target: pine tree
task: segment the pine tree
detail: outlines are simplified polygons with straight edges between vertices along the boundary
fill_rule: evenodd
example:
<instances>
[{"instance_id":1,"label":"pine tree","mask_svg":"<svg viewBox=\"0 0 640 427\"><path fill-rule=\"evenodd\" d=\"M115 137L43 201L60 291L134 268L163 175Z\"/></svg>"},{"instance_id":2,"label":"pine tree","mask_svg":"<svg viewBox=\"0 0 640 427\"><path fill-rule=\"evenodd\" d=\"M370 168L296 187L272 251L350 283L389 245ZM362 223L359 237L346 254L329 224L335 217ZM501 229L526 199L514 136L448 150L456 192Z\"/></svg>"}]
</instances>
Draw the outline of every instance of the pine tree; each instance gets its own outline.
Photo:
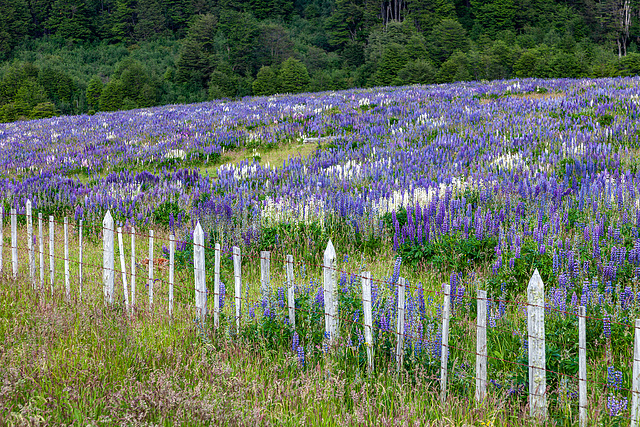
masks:
<instances>
[{"instance_id":1,"label":"pine tree","mask_svg":"<svg viewBox=\"0 0 640 427\"><path fill-rule=\"evenodd\" d=\"M279 79L282 92L287 93L296 93L303 92L311 81L306 66L298 60L290 57L283 63L279 73Z\"/></svg>"},{"instance_id":2,"label":"pine tree","mask_svg":"<svg viewBox=\"0 0 640 427\"><path fill-rule=\"evenodd\" d=\"M270 95L274 94L278 92L278 85L277 76L275 72L272 67L268 66L264 66L260 68L260 69L253 84L252 83L253 94L259 96Z\"/></svg>"},{"instance_id":3,"label":"pine tree","mask_svg":"<svg viewBox=\"0 0 640 427\"><path fill-rule=\"evenodd\" d=\"M103 88L103 84L101 80L98 76L94 76L89 82L86 92L86 96L87 102L90 108L95 110L99 105L99 103Z\"/></svg>"}]
</instances>

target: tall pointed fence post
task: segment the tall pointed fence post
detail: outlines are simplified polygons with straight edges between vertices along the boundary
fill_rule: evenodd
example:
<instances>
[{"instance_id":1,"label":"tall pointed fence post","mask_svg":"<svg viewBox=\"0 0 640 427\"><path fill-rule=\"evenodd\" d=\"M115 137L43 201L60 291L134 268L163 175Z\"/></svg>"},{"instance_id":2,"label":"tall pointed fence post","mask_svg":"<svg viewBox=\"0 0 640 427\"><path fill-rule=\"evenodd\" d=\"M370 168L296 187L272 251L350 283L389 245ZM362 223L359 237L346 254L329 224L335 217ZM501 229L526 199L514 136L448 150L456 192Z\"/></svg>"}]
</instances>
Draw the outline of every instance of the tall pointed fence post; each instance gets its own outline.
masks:
<instances>
[{"instance_id":1,"label":"tall pointed fence post","mask_svg":"<svg viewBox=\"0 0 640 427\"><path fill-rule=\"evenodd\" d=\"M486 290L477 290L477 321L476 334L477 338L476 343L476 380L475 399L477 403L481 403L486 398L487 376L487 359L488 355L486 338L487 336L487 295Z\"/></svg>"},{"instance_id":2,"label":"tall pointed fence post","mask_svg":"<svg viewBox=\"0 0 640 427\"><path fill-rule=\"evenodd\" d=\"M3 267L3 259L4 237L4 206L0 204L0 273L2 273Z\"/></svg>"},{"instance_id":3,"label":"tall pointed fence post","mask_svg":"<svg viewBox=\"0 0 640 427\"><path fill-rule=\"evenodd\" d=\"M105 303L113 304L114 298L114 220L109 210L107 212L103 221L103 287Z\"/></svg>"},{"instance_id":4,"label":"tall pointed fence post","mask_svg":"<svg viewBox=\"0 0 640 427\"><path fill-rule=\"evenodd\" d=\"M83 220L79 220L78 230L79 244L79 251L78 274L79 272L78 281L78 288L79 298L82 302L83 292Z\"/></svg>"},{"instance_id":5,"label":"tall pointed fence post","mask_svg":"<svg viewBox=\"0 0 640 427\"><path fill-rule=\"evenodd\" d=\"M149 230L149 241L148 274L149 300L149 310L151 311L153 307L154 293L154 248L153 244L154 240L154 230ZM204 269L204 263L203 266Z\"/></svg>"},{"instance_id":6,"label":"tall pointed fence post","mask_svg":"<svg viewBox=\"0 0 640 427\"><path fill-rule=\"evenodd\" d=\"M198 222L194 231L194 263L195 285L196 317L200 322L204 323L205 314L205 295L202 293L205 288L205 262L204 233L199 221Z\"/></svg>"},{"instance_id":7,"label":"tall pointed fence post","mask_svg":"<svg viewBox=\"0 0 640 427\"><path fill-rule=\"evenodd\" d=\"M528 335L529 394L530 417L541 420L546 419L547 413L546 382L546 372L545 367L546 363L545 350L544 296L544 285L537 268L529 282L527 291L528 297Z\"/></svg>"},{"instance_id":8,"label":"tall pointed fence post","mask_svg":"<svg viewBox=\"0 0 640 427\"><path fill-rule=\"evenodd\" d=\"M367 271L363 272L361 277L363 306L364 328L364 335L367 354L367 365L369 374L374 373L373 347L372 328L372 314L371 279L371 272Z\"/></svg>"},{"instance_id":9,"label":"tall pointed fence post","mask_svg":"<svg viewBox=\"0 0 640 427\"><path fill-rule=\"evenodd\" d=\"M135 227L131 226L131 284L130 282L131 287L131 297L130 301L132 308L135 307L136 301L136 251L135 238L136 234Z\"/></svg>"},{"instance_id":10,"label":"tall pointed fence post","mask_svg":"<svg viewBox=\"0 0 640 427\"><path fill-rule=\"evenodd\" d=\"M260 292L261 300L264 301L270 298L270 290L271 292L270 283L270 251L261 251L260 254L261 281L260 284Z\"/></svg>"},{"instance_id":11,"label":"tall pointed fence post","mask_svg":"<svg viewBox=\"0 0 640 427\"><path fill-rule=\"evenodd\" d=\"M397 338L396 353L396 368L399 372L403 365L404 353L405 316L405 295L406 289L405 282L405 278L400 277L397 284L398 288L397 315L397 329L396 334Z\"/></svg>"},{"instance_id":12,"label":"tall pointed fence post","mask_svg":"<svg viewBox=\"0 0 640 427\"><path fill-rule=\"evenodd\" d=\"M289 319L289 323L294 330L296 326L295 311L295 286L294 282L293 261L294 263L293 255L286 255L286 267L287 289L288 311Z\"/></svg>"},{"instance_id":13,"label":"tall pointed fence post","mask_svg":"<svg viewBox=\"0 0 640 427\"><path fill-rule=\"evenodd\" d=\"M12 256L12 265L13 279L16 280L18 271L18 263L17 240L17 212L15 208L11 208L11 234Z\"/></svg>"},{"instance_id":14,"label":"tall pointed fence post","mask_svg":"<svg viewBox=\"0 0 640 427\"><path fill-rule=\"evenodd\" d=\"M216 243L214 249L214 328L219 328L220 308L220 277L221 255L221 245L218 243Z\"/></svg>"},{"instance_id":15,"label":"tall pointed fence post","mask_svg":"<svg viewBox=\"0 0 640 427\"><path fill-rule=\"evenodd\" d=\"M51 294L53 297L54 291L55 267L54 253L55 229L54 218L51 214L49 217L49 270L50 282Z\"/></svg>"},{"instance_id":16,"label":"tall pointed fence post","mask_svg":"<svg viewBox=\"0 0 640 427\"><path fill-rule=\"evenodd\" d=\"M64 217L64 268L65 282L66 298L68 301L71 299L70 278L69 250L69 224L68 217Z\"/></svg>"},{"instance_id":17,"label":"tall pointed fence post","mask_svg":"<svg viewBox=\"0 0 640 427\"><path fill-rule=\"evenodd\" d=\"M449 351L449 332L450 310L450 285L446 284L444 288L444 298L442 314L442 332L441 355L441 371L440 375L441 389L441 402L444 403L446 399L447 393L448 359Z\"/></svg>"},{"instance_id":18,"label":"tall pointed fence post","mask_svg":"<svg viewBox=\"0 0 640 427\"><path fill-rule=\"evenodd\" d=\"M634 345L633 367L632 376L632 393L631 418L630 427L638 427L640 424L640 319L636 319L635 322Z\"/></svg>"},{"instance_id":19,"label":"tall pointed fence post","mask_svg":"<svg viewBox=\"0 0 640 427\"><path fill-rule=\"evenodd\" d=\"M28 262L29 260L29 277L33 288L35 288L35 260L33 232L33 223L32 204L30 200L27 200L26 205L27 234Z\"/></svg>"},{"instance_id":20,"label":"tall pointed fence post","mask_svg":"<svg viewBox=\"0 0 640 427\"><path fill-rule=\"evenodd\" d=\"M240 330L241 312L242 283L241 280L241 252L239 247L235 246L233 248L234 279L235 291L235 310L236 330L236 334L239 334Z\"/></svg>"},{"instance_id":21,"label":"tall pointed fence post","mask_svg":"<svg viewBox=\"0 0 640 427\"><path fill-rule=\"evenodd\" d=\"M338 336L338 327L339 327L337 315L337 299L335 294L336 282L336 251L330 239L324 254L323 265L324 289L325 323L325 333L328 335L330 343L334 341Z\"/></svg>"},{"instance_id":22,"label":"tall pointed fence post","mask_svg":"<svg viewBox=\"0 0 640 427\"><path fill-rule=\"evenodd\" d=\"M580 427L587 427L587 374L586 341L586 306L579 306L579 313L578 321L579 325L579 423Z\"/></svg>"},{"instance_id":23,"label":"tall pointed fence post","mask_svg":"<svg viewBox=\"0 0 640 427\"><path fill-rule=\"evenodd\" d=\"M122 231L122 227L118 227L117 232L118 236L119 252L120 263L123 288L125 303L125 308L127 313L129 313L129 296L127 282L126 267L124 249Z\"/></svg>"},{"instance_id":24,"label":"tall pointed fence post","mask_svg":"<svg viewBox=\"0 0 640 427\"><path fill-rule=\"evenodd\" d=\"M172 233L169 237L169 314L170 318L173 314L174 302L174 280L175 258L175 237Z\"/></svg>"},{"instance_id":25,"label":"tall pointed fence post","mask_svg":"<svg viewBox=\"0 0 640 427\"><path fill-rule=\"evenodd\" d=\"M44 293L44 248L43 225L43 218L42 213L38 213L38 217L39 247L39 261L40 283L40 292Z\"/></svg>"}]
</instances>

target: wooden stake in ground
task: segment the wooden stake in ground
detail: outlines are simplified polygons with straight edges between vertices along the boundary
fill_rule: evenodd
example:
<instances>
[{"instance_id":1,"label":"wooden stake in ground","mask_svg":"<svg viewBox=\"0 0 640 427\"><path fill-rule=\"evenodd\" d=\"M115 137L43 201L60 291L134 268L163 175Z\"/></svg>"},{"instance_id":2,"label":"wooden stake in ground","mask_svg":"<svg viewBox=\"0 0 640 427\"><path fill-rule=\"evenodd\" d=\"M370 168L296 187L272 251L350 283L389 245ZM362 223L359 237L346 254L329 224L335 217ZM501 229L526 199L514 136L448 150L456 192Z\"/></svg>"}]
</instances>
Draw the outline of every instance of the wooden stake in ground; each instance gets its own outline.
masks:
<instances>
[{"instance_id":1,"label":"wooden stake in ground","mask_svg":"<svg viewBox=\"0 0 640 427\"><path fill-rule=\"evenodd\" d=\"M204 323L205 314L205 297L204 293L205 287L205 262L204 233L199 221L194 231L194 264L195 286L196 316L200 322Z\"/></svg>"},{"instance_id":2,"label":"wooden stake in ground","mask_svg":"<svg viewBox=\"0 0 640 427\"><path fill-rule=\"evenodd\" d=\"M240 248L234 245L233 250L234 278L235 288L235 312L236 328L236 332L238 335L240 331L241 311L242 284L241 279L241 255Z\"/></svg>"},{"instance_id":3,"label":"wooden stake in ground","mask_svg":"<svg viewBox=\"0 0 640 427\"><path fill-rule=\"evenodd\" d=\"M638 427L640 424L640 319L636 319L635 323L634 346L633 361L632 384L632 394L631 417L630 427Z\"/></svg>"},{"instance_id":4,"label":"wooden stake in ground","mask_svg":"<svg viewBox=\"0 0 640 427\"><path fill-rule=\"evenodd\" d=\"M39 242L39 260L40 282L40 292L44 293L44 251L43 222L43 218L42 213L38 213L38 220ZM0 226L1 229L1 223Z\"/></svg>"},{"instance_id":5,"label":"wooden stake in ground","mask_svg":"<svg viewBox=\"0 0 640 427\"><path fill-rule=\"evenodd\" d=\"M55 268L54 251L54 235L55 231L54 218L51 214L49 217L49 266L50 280L51 294L53 297L54 291Z\"/></svg>"},{"instance_id":6,"label":"wooden stake in ground","mask_svg":"<svg viewBox=\"0 0 640 427\"><path fill-rule=\"evenodd\" d=\"M173 316L174 294L174 272L175 246L175 237L172 233L169 238L169 316Z\"/></svg>"},{"instance_id":7,"label":"wooden stake in ground","mask_svg":"<svg viewBox=\"0 0 640 427\"><path fill-rule=\"evenodd\" d=\"M108 211L103 221L103 287L105 303L113 304L114 294L114 222L110 211Z\"/></svg>"},{"instance_id":8,"label":"wooden stake in ground","mask_svg":"<svg viewBox=\"0 0 640 427\"><path fill-rule=\"evenodd\" d=\"M30 200L27 200L26 205L27 234L28 262L29 260L29 277L33 288L35 288L35 256L34 251L33 228L32 204Z\"/></svg>"},{"instance_id":9,"label":"wooden stake in ground","mask_svg":"<svg viewBox=\"0 0 640 427\"><path fill-rule=\"evenodd\" d=\"M397 323L397 329L396 334L397 338L396 353L396 368L399 372L403 365L404 349L404 340L405 318L405 278L400 277L397 284L398 288Z\"/></svg>"},{"instance_id":10,"label":"wooden stake in ground","mask_svg":"<svg viewBox=\"0 0 640 427\"><path fill-rule=\"evenodd\" d=\"M442 332L441 355L441 373L440 377L441 387L441 396L440 394L441 402L444 404L447 394L448 359L449 347L448 343L449 339L450 302L450 285L446 284L444 288L444 300L442 314Z\"/></svg>"},{"instance_id":11,"label":"wooden stake in ground","mask_svg":"<svg viewBox=\"0 0 640 427\"><path fill-rule=\"evenodd\" d=\"M264 301L270 298L270 251L261 251L260 254L261 279L260 286L260 290L261 300Z\"/></svg>"},{"instance_id":12,"label":"wooden stake in ground","mask_svg":"<svg viewBox=\"0 0 640 427\"><path fill-rule=\"evenodd\" d=\"M289 321L292 328L295 329L296 325L295 320L295 289L293 267L293 255L286 255L286 270L288 297L288 307Z\"/></svg>"},{"instance_id":13,"label":"wooden stake in ground","mask_svg":"<svg viewBox=\"0 0 640 427\"><path fill-rule=\"evenodd\" d=\"M64 217L64 267L66 298L69 302L71 298L70 279L69 251L68 217Z\"/></svg>"},{"instance_id":14,"label":"wooden stake in ground","mask_svg":"<svg viewBox=\"0 0 640 427\"><path fill-rule=\"evenodd\" d=\"M11 234L12 256L12 265L13 279L15 280L17 279L18 267L17 238L17 212L15 208L11 208Z\"/></svg>"},{"instance_id":15,"label":"wooden stake in ground","mask_svg":"<svg viewBox=\"0 0 640 427\"><path fill-rule=\"evenodd\" d=\"M373 347L372 330L372 311L371 288L371 272L363 272L361 278L364 321L364 327L365 343L367 351L367 365L369 374L374 373Z\"/></svg>"},{"instance_id":16,"label":"wooden stake in ground","mask_svg":"<svg viewBox=\"0 0 640 427\"><path fill-rule=\"evenodd\" d=\"M120 263L121 269L121 273L123 285L123 289L125 301L125 307L128 314L129 312L129 296L127 283L125 258L123 241L122 232L122 228L118 226L117 235L118 233L119 253Z\"/></svg>"},{"instance_id":17,"label":"wooden stake in ground","mask_svg":"<svg viewBox=\"0 0 640 427\"><path fill-rule=\"evenodd\" d=\"M528 295L528 332L529 386L529 394L530 416L535 419L542 420L546 419L547 415L546 380L545 332L544 313L544 285L537 268L529 282L527 291Z\"/></svg>"},{"instance_id":18,"label":"wooden stake in ground","mask_svg":"<svg viewBox=\"0 0 640 427\"><path fill-rule=\"evenodd\" d=\"M78 265L79 273L79 290L78 288L80 302L82 301L83 291L83 220L79 220L79 228L78 232L79 240L79 261Z\"/></svg>"},{"instance_id":19,"label":"wooden stake in ground","mask_svg":"<svg viewBox=\"0 0 640 427\"><path fill-rule=\"evenodd\" d=\"M149 229L149 241L148 274L149 300L149 310L151 311L153 307L154 279L154 249L153 245L154 237L154 231Z\"/></svg>"},{"instance_id":20,"label":"wooden stake in ground","mask_svg":"<svg viewBox=\"0 0 640 427\"><path fill-rule=\"evenodd\" d=\"M214 326L216 329L219 327L220 309L220 276L221 254L221 245L216 242L214 250Z\"/></svg>"},{"instance_id":21,"label":"wooden stake in ground","mask_svg":"<svg viewBox=\"0 0 640 427\"><path fill-rule=\"evenodd\" d=\"M487 358L488 354L487 349L486 335L487 319L487 294L485 290L477 290L477 326L476 333L477 337L476 354L476 383L475 398L476 402L481 403L486 397L487 371Z\"/></svg>"},{"instance_id":22,"label":"wooden stake in ground","mask_svg":"<svg viewBox=\"0 0 640 427\"><path fill-rule=\"evenodd\" d=\"M324 254L323 266L324 286L325 323L325 332L328 336L330 342L333 342L338 336L337 302L335 293L336 283L336 251L330 239Z\"/></svg>"},{"instance_id":23,"label":"wooden stake in ground","mask_svg":"<svg viewBox=\"0 0 640 427\"><path fill-rule=\"evenodd\" d=\"M578 319L579 323L579 419L580 427L587 427L587 375L586 342L586 306L579 306L579 315Z\"/></svg>"},{"instance_id":24,"label":"wooden stake in ground","mask_svg":"<svg viewBox=\"0 0 640 427\"><path fill-rule=\"evenodd\" d=\"M136 254L135 238L136 232L134 227L132 225L131 230L131 301L132 311L136 303Z\"/></svg>"}]
</instances>

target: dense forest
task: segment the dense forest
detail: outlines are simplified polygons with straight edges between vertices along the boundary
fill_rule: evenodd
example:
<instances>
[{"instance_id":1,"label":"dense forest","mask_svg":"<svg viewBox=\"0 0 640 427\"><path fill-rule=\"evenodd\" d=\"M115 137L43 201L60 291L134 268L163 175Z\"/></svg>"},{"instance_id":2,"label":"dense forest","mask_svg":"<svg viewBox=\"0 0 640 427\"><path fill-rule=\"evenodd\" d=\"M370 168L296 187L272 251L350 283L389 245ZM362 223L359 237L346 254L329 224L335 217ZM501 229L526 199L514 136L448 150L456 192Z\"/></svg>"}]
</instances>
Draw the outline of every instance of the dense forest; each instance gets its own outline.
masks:
<instances>
[{"instance_id":1,"label":"dense forest","mask_svg":"<svg viewBox=\"0 0 640 427\"><path fill-rule=\"evenodd\" d=\"M597 77L639 74L640 70L640 4L627 0L203 0L1 0L0 13L0 121L104 111L247 96L390 85L418 84L517 77Z\"/></svg>"}]
</instances>

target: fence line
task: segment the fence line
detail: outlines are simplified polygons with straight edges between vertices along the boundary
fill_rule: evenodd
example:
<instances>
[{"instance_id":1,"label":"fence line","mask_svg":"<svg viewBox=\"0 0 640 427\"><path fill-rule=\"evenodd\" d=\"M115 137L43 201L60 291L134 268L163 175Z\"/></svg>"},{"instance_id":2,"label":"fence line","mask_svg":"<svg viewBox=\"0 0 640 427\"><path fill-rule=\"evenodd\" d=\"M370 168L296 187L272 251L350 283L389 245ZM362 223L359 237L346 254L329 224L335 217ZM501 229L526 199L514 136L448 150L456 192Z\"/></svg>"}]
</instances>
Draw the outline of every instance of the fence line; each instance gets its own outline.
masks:
<instances>
[{"instance_id":1,"label":"fence line","mask_svg":"<svg viewBox=\"0 0 640 427\"><path fill-rule=\"evenodd\" d=\"M579 396L579 420L581 427L587 424L587 407L586 319L605 320L628 327L630 324L586 316L586 306L580 306L576 312L551 308L545 304L544 284L536 269L529 282L527 303L487 298L486 290L477 290L477 296L465 295L461 297L477 300L476 348L474 352L449 343L449 329L451 318L451 296L451 286L444 284L442 314L441 341L432 341L406 331L405 291L407 287L430 293L441 293L409 285L402 277L392 284L397 291L397 322L395 330L379 331L394 333L397 340L395 348L396 370L402 370L406 336L441 347L441 363L439 376L441 401L446 400L449 353L451 349L476 356L476 384L475 397L478 402L486 400L487 362L489 358L529 368L529 404L531 417L543 420L547 417L547 400L546 371L578 380ZM330 346L339 339L339 326L341 322L362 325L367 355L367 370L374 373L372 299L371 282L390 284L389 281L371 279L371 272L365 271L358 274L337 269L336 264L336 250L329 240L322 263L324 307L325 335ZM125 308L128 314L135 305L136 264L135 229L131 227L131 301L128 288L122 226L117 229L120 263L120 271L116 269L114 263L114 220L108 211L102 224L103 266L83 262L83 222L79 221L79 260L71 260L69 254L69 220L64 217L64 258L55 257L55 222L53 216L49 216L49 265L51 293L54 294L55 272L55 258L64 260L65 300L71 301L70 262L78 262L79 297L82 301L83 265L102 269L104 304L114 305L115 287L114 276L119 271L122 278ZM507 360L488 354L486 338L487 301L518 304L527 308L528 364ZM545 357L545 325L544 318L546 309L578 317L579 352L579 376L547 369ZM175 283L174 270L176 243L192 244L194 252L194 282L196 319L204 324L207 317L207 301L205 245L203 229L198 221L195 229L193 242L176 240L173 234L169 236L169 315L173 314L174 286L187 289L188 283ZM339 316L336 281L338 271L361 279L363 323ZM640 318L634 324L633 372L631 389L619 389L631 392L630 426L638 426L640 406ZM241 332L242 299L251 310L250 299L242 297L242 260L240 248L232 247L234 279L235 333ZM295 306L295 288L293 274L294 258L287 254L285 265L288 315L291 326L295 330L295 314L300 308ZM271 253L263 250L260 254L260 300L251 301L255 305L271 296ZM35 288L35 256L32 209L30 200L26 205L28 274ZM218 328L221 308L220 295L220 257L224 252L216 242L214 249L214 327ZM154 309L154 283L166 283L163 277L154 278L154 231L149 229L148 285L149 311ZM19 272L17 214L15 207L10 213L12 279L17 280ZM38 232L40 279L40 289L44 289L44 241L41 212L38 216ZM0 205L0 274L3 270L4 222L4 208Z\"/></svg>"}]
</instances>

